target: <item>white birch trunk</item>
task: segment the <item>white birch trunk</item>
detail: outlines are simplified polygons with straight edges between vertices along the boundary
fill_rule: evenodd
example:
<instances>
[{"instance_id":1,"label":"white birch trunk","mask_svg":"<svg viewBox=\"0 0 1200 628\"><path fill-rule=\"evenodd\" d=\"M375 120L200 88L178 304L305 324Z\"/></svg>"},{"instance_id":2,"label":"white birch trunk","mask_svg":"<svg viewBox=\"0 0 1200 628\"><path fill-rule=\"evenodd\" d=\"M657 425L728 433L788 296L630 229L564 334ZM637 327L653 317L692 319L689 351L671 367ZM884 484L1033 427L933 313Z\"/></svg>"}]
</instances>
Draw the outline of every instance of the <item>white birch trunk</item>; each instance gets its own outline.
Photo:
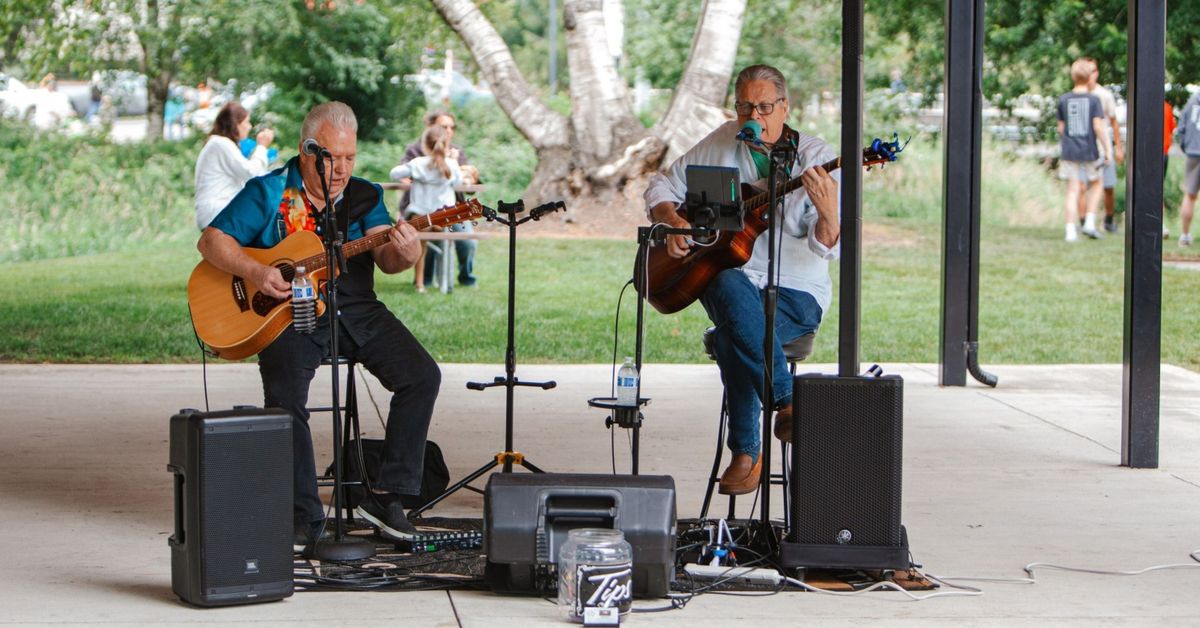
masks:
<instances>
[{"instance_id":1,"label":"white birch trunk","mask_svg":"<svg viewBox=\"0 0 1200 628\"><path fill-rule=\"evenodd\" d=\"M653 133L662 139L668 147L662 163L669 164L712 130L731 117L733 113L724 107L725 94L728 90L745 15L746 0L705 0L703 11L694 35L687 65L666 112L653 129Z\"/></svg>"}]
</instances>

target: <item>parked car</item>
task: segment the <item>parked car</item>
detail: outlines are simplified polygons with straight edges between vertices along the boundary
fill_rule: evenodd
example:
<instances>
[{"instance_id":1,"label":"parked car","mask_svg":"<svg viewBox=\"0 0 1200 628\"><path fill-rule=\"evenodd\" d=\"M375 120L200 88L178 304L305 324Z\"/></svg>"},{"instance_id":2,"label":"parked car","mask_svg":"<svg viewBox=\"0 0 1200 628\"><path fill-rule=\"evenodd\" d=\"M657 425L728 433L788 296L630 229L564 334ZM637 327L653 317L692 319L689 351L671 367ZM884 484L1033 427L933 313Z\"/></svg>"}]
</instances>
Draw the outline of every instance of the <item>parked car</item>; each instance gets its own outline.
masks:
<instances>
[{"instance_id":1,"label":"parked car","mask_svg":"<svg viewBox=\"0 0 1200 628\"><path fill-rule=\"evenodd\" d=\"M0 75L0 115L27 121L39 129L51 129L65 124L76 116L69 98L65 93L39 88L30 88L18 79L5 75Z\"/></svg>"},{"instance_id":2,"label":"parked car","mask_svg":"<svg viewBox=\"0 0 1200 628\"><path fill-rule=\"evenodd\" d=\"M116 70L94 73L92 82L100 87L102 93L111 98L117 116L136 116L145 115L147 111L147 77L134 71Z\"/></svg>"},{"instance_id":3,"label":"parked car","mask_svg":"<svg viewBox=\"0 0 1200 628\"><path fill-rule=\"evenodd\" d=\"M458 107L477 101L495 99L489 88L477 86L457 71L451 71L449 76L442 70L423 70L419 73L414 75L407 75L403 78L411 85L421 90L427 102L432 105L447 103Z\"/></svg>"}]
</instances>

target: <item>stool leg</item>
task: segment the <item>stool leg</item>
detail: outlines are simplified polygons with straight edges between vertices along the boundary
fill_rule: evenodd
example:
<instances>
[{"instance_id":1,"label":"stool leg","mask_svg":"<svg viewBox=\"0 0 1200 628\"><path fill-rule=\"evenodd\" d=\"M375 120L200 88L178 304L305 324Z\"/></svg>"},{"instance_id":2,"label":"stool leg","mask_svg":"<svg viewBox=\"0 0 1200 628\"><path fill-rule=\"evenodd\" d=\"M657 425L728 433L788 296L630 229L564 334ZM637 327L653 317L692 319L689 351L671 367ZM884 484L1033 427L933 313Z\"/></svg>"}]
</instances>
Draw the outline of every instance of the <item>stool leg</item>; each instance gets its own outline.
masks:
<instances>
[{"instance_id":1,"label":"stool leg","mask_svg":"<svg viewBox=\"0 0 1200 628\"><path fill-rule=\"evenodd\" d=\"M710 472L710 476L699 517L704 520L707 516L711 501L714 488L719 482L719 471L723 453L725 434L728 419L727 402L726 396L723 392L721 403L721 409L716 447L712 468Z\"/></svg>"},{"instance_id":2,"label":"stool leg","mask_svg":"<svg viewBox=\"0 0 1200 628\"><path fill-rule=\"evenodd\" d=\"M345 389L345 418L342 441L343 460L349 460L344 454L353 439L358 437L360 428L359 423L356 389L355 364L351 361L347 366L347 379ZM354 522L354 509L350 507L349 500L345 500L343 507L348 522ZM354 459L359 460L359 465L363 464L356 454ZM359 489L366 491L365 483ZM345 496L345 488L342 495Z\"/></svg>"}]
</instances>

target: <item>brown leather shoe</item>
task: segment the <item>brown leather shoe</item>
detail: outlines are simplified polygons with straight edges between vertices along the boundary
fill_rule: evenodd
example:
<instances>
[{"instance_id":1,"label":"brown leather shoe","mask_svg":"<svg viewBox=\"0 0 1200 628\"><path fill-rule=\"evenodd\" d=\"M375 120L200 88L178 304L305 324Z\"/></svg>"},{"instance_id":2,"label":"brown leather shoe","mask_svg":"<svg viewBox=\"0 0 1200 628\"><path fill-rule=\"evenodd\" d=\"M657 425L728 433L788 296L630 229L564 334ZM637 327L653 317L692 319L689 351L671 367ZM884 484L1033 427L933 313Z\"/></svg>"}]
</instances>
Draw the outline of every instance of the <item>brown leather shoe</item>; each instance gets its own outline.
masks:
<instances>
[{"instance_id":1,"label":"brown leather shoe","mask_svg":"<svg viewBox=\"0 0 1200 628\"><path fill-rule=\"evenodd\" d=\"M791 444L792 438L792 405L787 405L779 410L775 416L773 428L773 433L780 441Z\"/></svg>"},{"instance_id":2,"label":"brown leather shoe","mask_svg":"<svg viewBox=\"0 0 1200 628\"><path fill-rule=\"evenodd\" d=\"M732 458L730 464L721 476L718 490L719 494L732 495L739 495L753 492L759 485L761 469L761 456L752 464L750 455L745 453L735 453Z\"/></svg>"}]
</instances>

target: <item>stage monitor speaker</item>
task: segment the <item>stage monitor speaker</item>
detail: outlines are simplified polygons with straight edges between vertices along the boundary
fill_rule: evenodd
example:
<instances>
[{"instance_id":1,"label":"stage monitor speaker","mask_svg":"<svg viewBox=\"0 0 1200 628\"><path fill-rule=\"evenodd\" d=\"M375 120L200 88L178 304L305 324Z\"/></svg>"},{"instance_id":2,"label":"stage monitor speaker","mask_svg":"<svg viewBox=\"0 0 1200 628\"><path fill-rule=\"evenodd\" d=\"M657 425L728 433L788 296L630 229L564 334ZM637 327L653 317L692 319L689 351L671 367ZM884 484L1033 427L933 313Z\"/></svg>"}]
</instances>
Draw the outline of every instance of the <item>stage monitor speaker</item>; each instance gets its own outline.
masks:
<instances>
[{"instance_id":1,"label":"stage monitor speaker","mask_svg":"<svg viewBox=\"0 0 1200 628\"><path fill-rule=\"evenodd\" d=\"M173 592L187 603L202 606L218 606L275 600L290 596L293 592L292 417L285 411L277 409L248 409L205 413L186 409L170 418L170 457L168 467L174 478L174 532L170 539Z\"/></svg>"},{"instance_id":2,"label":"stage monitor speaker","mask_svg":"<svg viewBox=\"0 0 1200 628\"><path fill-rule=\"evenodd\" d=\"M865 569L908 569L909 563L907 538L901 522L902 437L903 418L903 380L898 376L869 377L805 374L794 377L793 404L794 411L788 533L781 545L781 560L786 567Z\"/></svg>"},{"instance_id":3,"label":"stage monitor speaker","mask_svg":"<svg viewBox=\"0 0 1200 628\"><path fill-rule=\"evenodd\" d=\"M559 549L572 528L608 528L621 530L633 549L633 594L638 597L664 597L674 579L676 507L674 482L670 476L591 474L497 474L492 475L486 487L484 501L484 548L487 559L485 577L493 590L503 593L549 594L556 590L555 575Z\"/></svg>"}]
</instances>

